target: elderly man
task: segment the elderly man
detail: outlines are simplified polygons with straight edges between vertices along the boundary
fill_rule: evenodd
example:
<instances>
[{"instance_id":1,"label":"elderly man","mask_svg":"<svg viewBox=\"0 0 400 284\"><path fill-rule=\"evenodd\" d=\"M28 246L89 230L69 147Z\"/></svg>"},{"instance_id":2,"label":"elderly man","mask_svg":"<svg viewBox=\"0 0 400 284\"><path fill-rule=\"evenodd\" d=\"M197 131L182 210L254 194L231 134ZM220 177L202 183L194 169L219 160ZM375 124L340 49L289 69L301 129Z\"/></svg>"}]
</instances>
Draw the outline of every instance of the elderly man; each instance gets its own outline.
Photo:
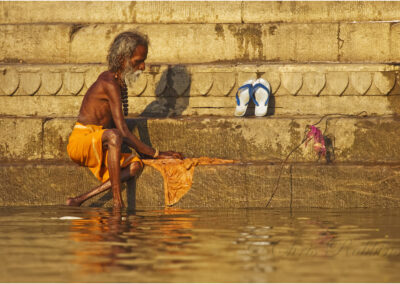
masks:
<instances>
[{"instance_id":1,"label":"elderly man","mask_svg":"<svg viewBox=\"0 0 400 284\"><path fill-rule=\"evenodd\" d=\"M86 193L77 197L67 199L67 205L78 206L86 200L99 193L112 188L114 207L119 208L124 206L121 196L121 181L126 181L134 176L142 169L143 165L141 161L137 156L121 153L121 146L124 142L142 156L156 159L165 158L172 158L183 159L182 154L172 151L162 152L147 145L142 142L130 132L124 119L128 112L127 87L125 82L126 78L136 79L145 68L145 62L148 50L148 40L146 36L134 31L128 31L120 34L114 39L107 56L109 70L100 74L98 78L88 90L83 99L78 118L70 137L67 149L69 155L72 160L80 165L88 167L92 172L103 184Z\"/></svg>"}]
</instances>

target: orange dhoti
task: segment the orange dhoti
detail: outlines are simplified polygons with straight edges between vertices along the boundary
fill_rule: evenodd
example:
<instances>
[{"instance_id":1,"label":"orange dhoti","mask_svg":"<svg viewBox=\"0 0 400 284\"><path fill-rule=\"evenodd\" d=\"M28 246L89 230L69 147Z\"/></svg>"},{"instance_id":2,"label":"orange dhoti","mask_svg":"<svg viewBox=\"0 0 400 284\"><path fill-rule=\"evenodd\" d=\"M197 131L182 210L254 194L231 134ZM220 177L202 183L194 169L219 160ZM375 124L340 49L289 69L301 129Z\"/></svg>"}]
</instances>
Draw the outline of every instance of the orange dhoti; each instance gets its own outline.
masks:
<instances>
[{"instance_id":1,"label":"orange dhoti","mask_svg":"<svg viewBox=\"0 0 400 284\"><path fill-rule=\"evenodd\" d=\"M92 125L84 125L78 122L77 121L69 138L67 150L69 156L71 160L82 166L88 167L95 176L98 179L102 182L108 181L109 177L108 164L107 160L108 150L103 149L102 136L105 130L102 126ZM134 162L139 162L143 165L139 157L133 154L121 153L120 164L121 168L127 167L129 165Z\"/></svg>"}]
</instances>

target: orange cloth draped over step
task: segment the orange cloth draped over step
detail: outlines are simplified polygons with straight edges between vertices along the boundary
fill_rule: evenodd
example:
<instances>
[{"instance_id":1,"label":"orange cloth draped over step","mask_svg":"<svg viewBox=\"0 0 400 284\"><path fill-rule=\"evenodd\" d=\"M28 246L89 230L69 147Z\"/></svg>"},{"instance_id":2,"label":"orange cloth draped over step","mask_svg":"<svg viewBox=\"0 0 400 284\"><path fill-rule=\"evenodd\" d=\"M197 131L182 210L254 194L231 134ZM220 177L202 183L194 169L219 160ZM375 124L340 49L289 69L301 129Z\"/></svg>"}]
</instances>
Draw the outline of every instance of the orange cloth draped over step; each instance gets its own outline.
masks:
<instances>
[{"instance_id":1,"label":"orange cloth draped over step","mask_svg":"<svg viewBox=\"0 0 400 284\"><path fill-rule=\"evenodd\" d=\"M188 191L192 185L194 170L197 165L207 165L226 164L235 163L235 160L226 160L214 158L201 157L199 158L187 158L183 160L175 159L168 159L142 160L144 164L152 167L159 171L163 175L164 185L165 203L167 206L171 206L179 201Z\"/></svg>"}]
</instances>

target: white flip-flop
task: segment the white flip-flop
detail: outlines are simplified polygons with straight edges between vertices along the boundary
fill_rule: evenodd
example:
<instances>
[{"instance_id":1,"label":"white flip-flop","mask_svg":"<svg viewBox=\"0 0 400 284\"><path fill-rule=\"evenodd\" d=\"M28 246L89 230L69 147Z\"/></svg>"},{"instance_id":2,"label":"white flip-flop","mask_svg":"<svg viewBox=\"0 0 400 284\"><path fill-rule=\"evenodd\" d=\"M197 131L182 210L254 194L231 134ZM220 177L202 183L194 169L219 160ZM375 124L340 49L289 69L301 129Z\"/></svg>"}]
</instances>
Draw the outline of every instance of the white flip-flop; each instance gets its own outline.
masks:
<instances>
[{"instance_id":1,"label":"white flip-flop","mask_svg":"<svg viewBox=\"0 0 400 284\"><path fill-rule=\"evenodd\" d=\"M253 91L253 86L254 80L247 80L243 85L239 87L237 92L236 95L236 103L235 116L239 116L239 117L243 116L246 112L248 104L250 100L251 95Z\"/></svg>"},{"instance_id":2,"label":"white flip-flop","mask_svg":"<svg viewBox=\"0 0 400 284\"><path fill-rule=\"evenodd\" d=\"M271 89L270 85L267 81L262 78L258 78L253 84L253 91L252 96L251 96L254 102L255 106L255 115L260 117L261 116L265 116L267 112L269 99L271 94Z\"/></svg>"}]
</instances>

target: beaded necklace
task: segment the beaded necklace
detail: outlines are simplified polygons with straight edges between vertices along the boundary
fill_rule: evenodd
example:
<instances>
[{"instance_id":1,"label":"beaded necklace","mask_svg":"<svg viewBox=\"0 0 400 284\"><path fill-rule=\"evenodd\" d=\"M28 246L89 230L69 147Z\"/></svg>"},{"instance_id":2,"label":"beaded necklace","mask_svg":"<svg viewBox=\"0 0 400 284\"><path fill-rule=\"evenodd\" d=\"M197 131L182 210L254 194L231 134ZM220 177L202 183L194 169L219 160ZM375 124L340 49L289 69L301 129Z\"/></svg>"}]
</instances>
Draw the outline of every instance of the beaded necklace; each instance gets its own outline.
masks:
<instances>
[{"instance_id":1,"label":"beaded necklace","mask_svg":"<svg viewBox=\"0 0 400 284\"><path fill-rule=\"evenodd\" d=\"M119 79L119 77L116 73L115 77L120 87L120 94L121 102L123 106L123 112L124 116L127 116L128 114L128 89L126 84L124 80Z\"/></svg>"}]
</instances>

